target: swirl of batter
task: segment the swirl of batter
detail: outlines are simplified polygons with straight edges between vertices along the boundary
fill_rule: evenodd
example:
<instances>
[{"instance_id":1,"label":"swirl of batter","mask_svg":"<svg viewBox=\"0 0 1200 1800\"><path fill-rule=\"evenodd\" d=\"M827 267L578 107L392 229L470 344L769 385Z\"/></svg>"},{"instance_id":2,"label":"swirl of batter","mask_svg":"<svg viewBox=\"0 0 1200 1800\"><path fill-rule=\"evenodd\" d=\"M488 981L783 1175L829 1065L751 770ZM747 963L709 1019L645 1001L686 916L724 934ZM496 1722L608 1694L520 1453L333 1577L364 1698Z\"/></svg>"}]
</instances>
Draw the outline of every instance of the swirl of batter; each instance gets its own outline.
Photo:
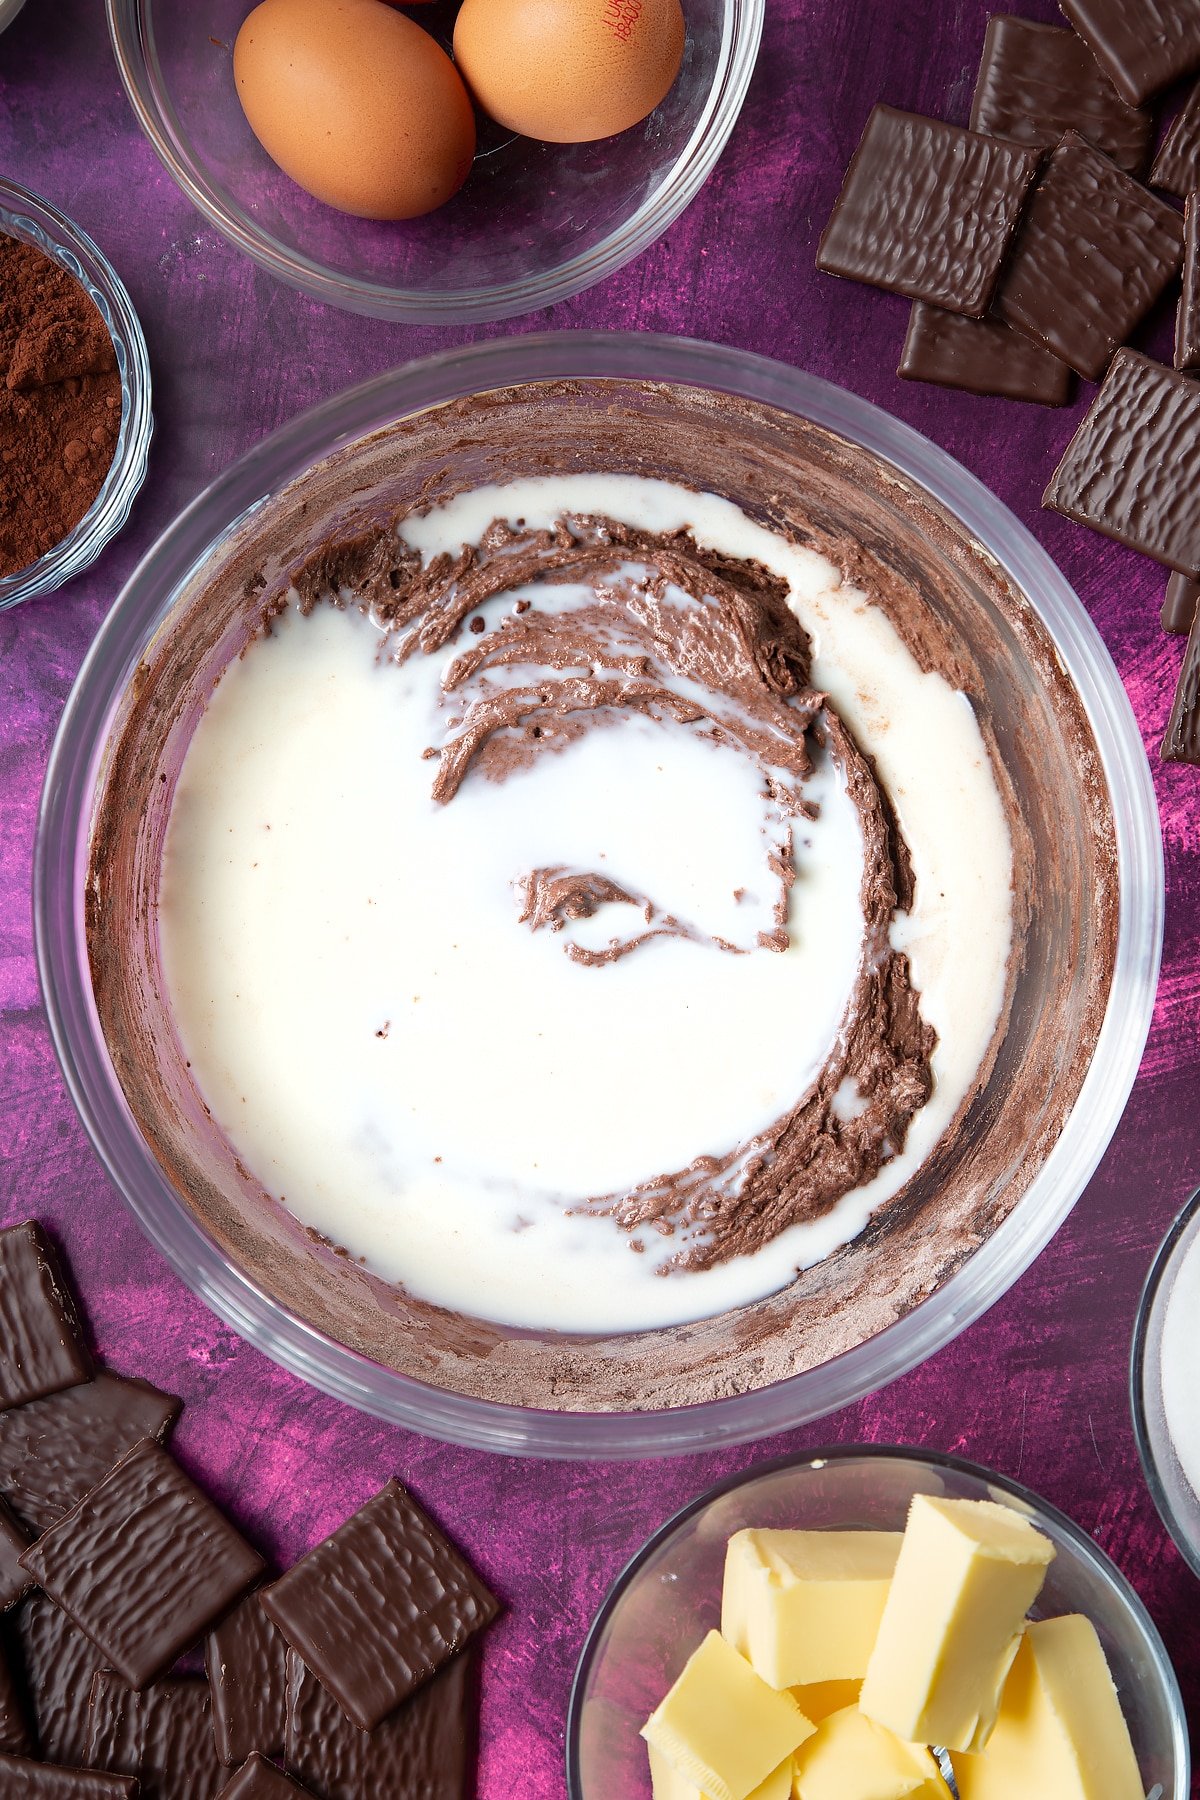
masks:
<instances>
[{"instance_id":1,"label":"swirl of batter","mask_svg":"<svg viewBox=\"0 0 1200 1800\"><path fill-rule=\"evenodd\" d=\"M740 944L678 914L669 897L645 892L603 870L554 863L526 870L514 884L514 925L558 935L565 955L597 972L672 935L704 944L716 955L786 955L795 867L792 835L816 810L807 790L816 756L834 763L857 815L863 844L861 956L841 1027L820 1075L767 1129L736 1145L649 1176L627 1191L591 1195L573 1209L614 1219L640 1250L647 1227L680 1244L660 1267L699 1269L754 1251L792 1224L820 1217L901 1151L912 1117L929 1099L936 1034L922 1016L907 956L892 946L892 922L913 903L912 865L887 793L827 697L811 685L812 645L788 602L786 584L763 566L701 547L687 531L656 535L607 518L566 515L548 532L497 519L476 544L425 561L390 533L372 533L331 546L294 577L302 612L323 601L363 606L383 632L382 656L395 663L447 653L438 692L440 737L427 747L433 801L450 808L467 780L500 781L636 714L668 730L685 730L747 758L760 776L773 925ZM571 933L577 921L601 919L611 930L602 943L582 944Z\"/></svg>"}]
</instances>

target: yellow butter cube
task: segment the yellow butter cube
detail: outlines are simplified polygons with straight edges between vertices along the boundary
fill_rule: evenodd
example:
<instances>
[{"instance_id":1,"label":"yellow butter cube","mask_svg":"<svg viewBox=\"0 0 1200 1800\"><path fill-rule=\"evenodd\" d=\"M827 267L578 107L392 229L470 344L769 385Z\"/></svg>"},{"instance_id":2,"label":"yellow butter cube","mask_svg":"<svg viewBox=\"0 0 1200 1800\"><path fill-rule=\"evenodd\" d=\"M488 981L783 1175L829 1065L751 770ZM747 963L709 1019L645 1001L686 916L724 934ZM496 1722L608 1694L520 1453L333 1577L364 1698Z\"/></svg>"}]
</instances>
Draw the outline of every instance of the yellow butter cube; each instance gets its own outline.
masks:
<instances>
[{"instance_id":1,"label":"yellow butter cube","mask_svg":"<svg viewBox=\"0 0 1200 1800\"><path fill-rule=\"evenodd\" d=\"M814 1731L790 1694L770 1688L717 1631L711 1631L688 1661L674 1685L644 1725L641 1733L653 1750L711 1800L746 1800Z\"/></svg>"},{"instance_id":2,"label":"yellow butter cube","mask_svg":"<svg viewBox=\"0 0 1200 1800\"><path fill-rule=\"evenodd\" d=\"M833 1713L858 1704L861 1682L854 1680L831 1680L825 1682L796 1686L790 1690L805 1716L816 1725Z\"/></svg>"},{"instance_id":3,"label":"yellow butter cube","mask_svg":"<svg viewBox=\"0 0 1200 1800\"><path fill-rule=\"evenodd\" d=\"M860 1710L904 1740L966 1751L983 1749L992 1730L1005 1680L1017 1651L1025 1614L1040 1589L1054 1549L1049 1540L1016 1511L993 1502L950 1500L918 1494L913 1498L899 1557L860 1695Z\"/></svg>"},{"instance_id":4,"label":"yellow butter cube","mask_svg":"<svg viewBox=\"0 0 1200 1800\"><path fill-rule=\"evenodd\" d=\"M733 1534L728 1543L722 1601L722 1633L766 1681L778 1688L862 1678L874 1645L902 1539L901 1534L864 1531L781 1530L750 1529Z\"/></svg>"},{"instance_id":5,"label":"yellow butter cube","mask_svg":"<svg viewBox=\"0 0 1200 1800\"><path fill-rule=\"evenodd\" d=\"M1007 1680L996 1725L983 1752L954 1755L952 1759L961 1800L1143 1800L1144 1790L1128 1730L1096 1630L1086 1617L1071 1615L1032 1624L1028 1627Z\"/></svg>"},{"instance_id":6,"label":"yellow butter cube","mask_svg":"<svg viewBox=\"0 0 1200 1800\"><path fill-rule=\"evenodd\" d=\"M904 1742L851 1706L828 1716L796 1755L793 1788L794 1800L949 1800L949 1791L928 1748Z\"/></svg>"},{"instance_id":7,"label":"yellow butter cube","mask_svg":"<svg viewBox=\"0 0 1200 1800\"><path fill-rule=\"evenodd\" d=\"M649 1751L653 1800L712 1800L691 1781L674 1768L659 1751L650 1746ZM791 1800L793 1761L790 1756L758 1787L753 1790L747 1800Z\"/></svg>"}]
</instances>

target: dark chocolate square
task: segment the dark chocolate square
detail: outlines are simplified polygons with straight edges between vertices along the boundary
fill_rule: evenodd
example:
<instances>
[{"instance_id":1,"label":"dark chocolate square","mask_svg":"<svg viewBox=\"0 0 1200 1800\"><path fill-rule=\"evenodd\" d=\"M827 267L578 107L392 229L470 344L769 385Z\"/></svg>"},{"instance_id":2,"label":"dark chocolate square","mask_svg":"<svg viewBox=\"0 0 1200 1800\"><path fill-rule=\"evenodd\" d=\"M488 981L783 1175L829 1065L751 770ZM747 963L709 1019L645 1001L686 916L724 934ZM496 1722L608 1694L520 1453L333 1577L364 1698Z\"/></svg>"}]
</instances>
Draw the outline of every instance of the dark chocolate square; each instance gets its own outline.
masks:
<instances>
[{"instance_id":1,"label":"dark chocolate square","mask_svg":"<svg viewBox=\"0 0 1200 1800\"><path fill-rule=\"evenodd\" d=\"M33 1739L12 1666L6 1650L0 1646L0 1753L17 1756L32 1756L34 1747Z\"/></svg>"},{"instance_id":2,"label":"dark chocolate square","mask_svg":"<svg viewBox=\"0 0 1200 1800\"><path fill-rule=\"evenodd\" d=\"M308 1796L312 1800L311 1791L303 1788L289 1775L259 1755L254 1755L242 1767L218 1796L218 1800L296 1800L297 1796Z\"/></svg>"},{"instance_id":3,"label":"dark chocolate square","mask_svg":"<svg viewBox=\"0 0 1200 1800\"><path fill-rule=\"evenodd\" d=\"M93 1678L104 1658L87 1636L78 1630L46 1595L34 1592L18 1611L16 1635L40 1753L47 1761L70 1766L83 1766L86 1760L89 1724L89 1697Z\"/></svg>"},{"instance_id":4,"label":"dark chocolate square","mask_svg":"<svg viewBox=\"0 0 1200 1800\"><path fill-rule=\"evenodd\" d=\"M0 1794L7 1800L134 1800L138 1795L138 1783L132 1779L101 1771L50 1765L26 1759L0 1756Z\"/></svg>"},{"instance_id":5,"label":"dark chocolate square","mask_svg":"<svg viewBox=\"0 0 1200 1800\"><path fill-rule=\"evenodd\" d=\"M1200 370L1200 192L1187 196L1184 218L1184 249L1181 296L1177 308L1173 365L1180 370Z\"/></svg>"},{"instance_id":6,"label":"dark chocolate square","mask_svg":"<svg viewBox=\"0 0 1200 1800\"><path fill-rule=\"evenodd\" d=\"M1182 225L1178 214L1115 166L1076 133L1068 132L1052 155L1028 202L995 302L995 313L1086 377L1099 380L1117 347L1125 341L1178 271L1182 253Z\"/></svg>"},{"instance_id":7,"label":"dark chocolate square","mask_svg":"<svg viewBox=\"0 0 1200 1800\"><path fill-rule=\"evenodd\" d=\"M1059 6L1128 103L1138 106L1175 81L1200 67L1200 3L1196 0L1059 0Z\"/></svg>"},{"instance_id":8,"label":"dark chocolate square","mask_svg":"<svg viewBox=\"0 0 1200 1800\"><path fill-rule=\"evenodd\" d=\"M1200 582L1182 574L1173 573L1169 579L1160 615L1162 628L1171 634L1184 635L1189 634L1200 604Z\"/></svg>"},{"instance_id":9,"label":"dark chocolate square","mask_svg":"<svg viewBox=\"0 0 1200 1800\"><path fill-rule=\"evenodd\" d=\"M77 1307L49 1240L36 1222L30 1221L0 1231L0 1408L16 1406L87 1380L92 1372L91 1360L82 1342Z\"/></svg>"},{"instance_id":10,"label":"dark chocolate square","mask_svg":"<svg viewBox=\"0 0 1200 1800\"><path fill-rule=\"evenodd\" d=\"M1118 351L1103 386L1078 428L1044 494L1042 503L1183 573L1200 576L1200 384L1127 348Z\"/></svg>"},{"instance_id":11,"label":"dark chocolate square","mask_svg":"<svg viewBox=\"0 0 1200 1800\"><path fill-rule=\"evenodd\" d=\"M31 1575L20 1566L19 1559L31 1541L29 1533L24 1530L5 1502L0 1498L0 1612L8 1610L35 1586Z\"/></svg>"},{"instance_id":12,"label":"dark chocolate square","mask_svg":"<svg viewBox=\"0 0 1200 1800\"><path fill-rule=\"evenodd\" d=\"M20 1519L35 1535L47 1530L59 1520L143 1439L164 1441L181 1408L181 1402L146 1383L100 1371L93 1380L0 1414L0 1487Z\"/></svg>"},{"instance_id":13,"label":"dark chocolate square","mask_svg":"<svg viewBox=\"0 0 1200 1800\"><path fill-rule=\"evenodd\" d=\"M399 1483L393 1481L262 1595L263 1607L291 1645L360 1729L371 1731L497 1615L498 1603L469 1565Z\"/></svg>"},{"instance_id":14,"label":"dark chocolate square","mask_svg":"<svg viewBox=\"0 0 1200 1800\"><path fill-rule=\"evenodd\" d=\"M1194 616L1184 651L1184 656L1175 696L1160 754L1163 761L1200 765L1200 610Z\"/></svg>"},{"instance_id":15,"label":"dark chocolate square","mask_svg":"<svg viewBox=\"0 0 1200 1800\"><path fill-rule=\"evenodd\" d=\"M110 1673L99 1673L93 1680L87 1760L90 1765L111 1769L138 1778L140 1800L215 1800L229 1773L215 1755L207 1681L194 1677L177 1677L158 1682L139 1692L131 1689Z\"/></svg>"},{"instance_id":16,"label":"dark chocolate square","mask_svg":"<svg viewBox=\"0 0 1200 1800\"><path fill-rule=\"evenodd\" d=\"M1149 178L1152 184L1182 198L1200 185L1200 82L1189 91L1181 109L1164 138L1154 160Z\"/></svg>"},{"instance_id":17,"label":"dark chocolate square","mask_svg":"<svg viewBox=\"0 0 1200 1800\"><path fill-rule=\"evenodd\" d=\"M997 282L1003 258L1040 159L1038 150L877 104L871 114L818 249L817 262L822 270L980 318L986 311Z\"/></svg>"},{"instance_id":18,"label":"dark chocolate square","mask_svg":"<svg viewBox=\"0 0 1200 1800\"><path fill-rule=\"evenodd\" d=\"M969 121L972 129L1045 149L1053 148L1066 130L1073 128L1130 174L1141 175L1147 164L1153 132L1153 115L1126 103L1076 32L1009 15L990 17Z\"/></svg>"},{"instance_id":19,"label":"dark chocolate square","mask_svg":"<svg viewBox=\"0 0 1200 1800\"><path fill-rule=\"evenodd\" d=\"M293 1651L288 1655L288 1724L287 1763L319 1800L456 1800L467 1800L474 1763L477 1713L473 1653L469 1651L457 1657L372 1733L361 1732L349 1722L339 1705Z\"/></svg>"},{"instance_id":20,"label":"dark chocolate square","mask_svg":"<svg viewBox=\"0 0 1200 1800\"><path fill-rule=\"evenodd\" d=\"M917 302L913 307L898 372L902 379L924 381L977 394L1003 397L1061 407L1069 398L1074 378L1071 369L1048 351L994 318L974 320Z\"/></svg>"},{"instance_id":21,"label":"dark chocolate square","mask_svg":"<svg viewBox=\"0 0 1200 1800\"><path fill-rule=\"evenodd\" d=\"M282 1753L286 1730L286 1642L261 1606L259 1596L253 1593L210 1633L206 1643L205 1660L212 1695L214 1728L218 1754L227 1767L238 1766L255 1752L267 1757Z\"/></svg>"},{"instance_id":22,"label":"dark chocolate square","mask_svg":"<svg viewBox=\"0 0 1200 1800\"><path fill-rule=\"evenodd\" d=\"M98 1486L24 1554L22 1564L102 1652L109 1665L132 1686L140 1688L164 1670L261 1575L265 1563L159 1444L147 1440L136 1447Z\"/></svg>"}]
</instances>

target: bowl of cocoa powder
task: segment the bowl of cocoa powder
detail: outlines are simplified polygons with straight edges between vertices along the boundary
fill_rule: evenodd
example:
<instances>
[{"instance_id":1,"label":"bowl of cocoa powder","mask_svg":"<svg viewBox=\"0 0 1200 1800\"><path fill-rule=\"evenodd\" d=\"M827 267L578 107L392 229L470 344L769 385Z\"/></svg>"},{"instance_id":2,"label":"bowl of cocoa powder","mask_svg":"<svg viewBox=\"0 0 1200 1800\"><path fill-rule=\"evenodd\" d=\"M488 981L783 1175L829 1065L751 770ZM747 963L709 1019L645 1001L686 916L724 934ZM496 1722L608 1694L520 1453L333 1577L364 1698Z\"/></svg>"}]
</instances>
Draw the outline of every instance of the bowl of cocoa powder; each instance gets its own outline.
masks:
<instances>
[{"instance_id":1,"label":"bowl of cocoa powder","mask_svg":"<svg viewBox=\"0 0 1200 1800\"><path fill-rule=\"evenodd\" d=\"M0 610L59 587L93 561L124 523L145 475L152 424L149 362L142 330L126 289L95 244L53 206L18 185L0 178Z\"/></svg>"}]
</instances>

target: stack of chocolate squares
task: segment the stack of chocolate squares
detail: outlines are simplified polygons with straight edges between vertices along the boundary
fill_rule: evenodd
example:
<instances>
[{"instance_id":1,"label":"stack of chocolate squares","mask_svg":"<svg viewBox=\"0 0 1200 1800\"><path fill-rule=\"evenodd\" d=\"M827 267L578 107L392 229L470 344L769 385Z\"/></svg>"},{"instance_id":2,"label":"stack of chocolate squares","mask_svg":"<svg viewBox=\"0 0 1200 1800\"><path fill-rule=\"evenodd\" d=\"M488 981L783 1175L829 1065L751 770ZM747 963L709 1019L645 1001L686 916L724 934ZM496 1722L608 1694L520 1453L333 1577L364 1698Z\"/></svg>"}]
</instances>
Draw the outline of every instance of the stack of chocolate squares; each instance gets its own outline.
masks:
<instances>
[{"instance_id":1,"label":"stack of chocolate squares","mask_svg":"<svg viewBox=\"0 0 1200 1800\"><path fill-rule=\"evenodd\" d=\"M1200 69L1200 0L1060 0L1073 30L1000 14L990 19L968 128L875 106L817 251L821 269L908 296L914 303L898 372L902 377L1051 405L1066 404L1076 375L1103 384L1045 492L1043 504L1145 553L1173 570L1161 618L1166 630L1190 634L1180 684L1162 752L1164 759L1200 763L1200 391L1190 372L1200 370L1200 83L1191 91L1153 161L1148 183L1184 200L1184 215L1143 183L1157 127L1149 102L1173 82ZM1182 270L1173 369L1123 347Z\"/></svg>"},{"instance_id":2,"label":"stack of chocolate squares","mask_svg":"<svg viewBox=\"0 0 1200 1800\"><path fill-rule=\"evenodd\" d=\"M181 1403L146 1384L95 1370L82 1340L77 1307L47 1236L32 1222L0 1232L0 1608L8 1614L0 1656L0 1794L7 1800L236 1800L464 1800L472 1780L476 1702L472 1641L499 1611L489 1590L411 1497L394 1481L283 1577L264 1586L265 1562L163 1448ZM175 1668L203 1642L206 1675Z\"/></svg>"}]
</instances>

